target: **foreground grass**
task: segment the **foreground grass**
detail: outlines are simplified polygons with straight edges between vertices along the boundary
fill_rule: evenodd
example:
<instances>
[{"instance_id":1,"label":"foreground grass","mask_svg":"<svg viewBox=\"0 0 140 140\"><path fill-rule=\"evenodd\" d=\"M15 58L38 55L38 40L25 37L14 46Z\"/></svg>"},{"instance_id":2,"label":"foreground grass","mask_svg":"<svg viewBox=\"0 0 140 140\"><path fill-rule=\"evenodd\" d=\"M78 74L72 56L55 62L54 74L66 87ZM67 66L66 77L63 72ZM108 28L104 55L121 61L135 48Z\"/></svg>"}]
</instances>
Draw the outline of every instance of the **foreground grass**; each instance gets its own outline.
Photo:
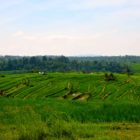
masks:
<instances>
[{"instance_id":1,"label":"foreground grass","mask_svg":"<svg viewBox=\"0 0 140 140\"><path fill-rule=\"evenodd\" d=\"M64 140L102 140L116 140L139 140L140 138L140 133L139 135L140 128L140 124L132 123L82 123L73 121L69 122L68 122L61 120L56 120L51 123L47 122L46 123L40 122L35 122L31 124L10 125L6 126L7 125L0 125L1 128L0 137L3 140L51 140L55 140L59 139Z\"/></svg>"},{"instance_id":2,"label":"foreground grass","mask_svg":"<svg viewBox=\"0 0 140 140\"><path fill-rule=\"evenodd\" d=\"M104 139L110 140L114 139L118 140L125 139L129 140L140 139L140 112L139 110L140 106L139 102L108 102L109 101L103 102L102 101L88 102L68 101L52 99L41 100L33 99L25 99L27 100L20 99L16 99L0 97L0 139L5 140L47 140L47 139L51 140L63 139L74 140L85 139L83 140L90 139L88 140L97 139Z\"/></svg>"}]
</instances>

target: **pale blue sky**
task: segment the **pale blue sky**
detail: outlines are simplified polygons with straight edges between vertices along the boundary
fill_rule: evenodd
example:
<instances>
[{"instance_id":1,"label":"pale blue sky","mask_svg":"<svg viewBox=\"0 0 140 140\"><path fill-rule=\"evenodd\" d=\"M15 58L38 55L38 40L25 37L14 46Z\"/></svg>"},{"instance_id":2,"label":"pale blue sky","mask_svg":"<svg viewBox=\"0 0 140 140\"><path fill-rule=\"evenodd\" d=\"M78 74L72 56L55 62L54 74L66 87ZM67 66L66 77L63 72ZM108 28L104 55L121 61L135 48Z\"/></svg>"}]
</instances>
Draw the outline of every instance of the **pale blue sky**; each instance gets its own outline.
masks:
<instances>
[{"instance_id":1,"label":"pale blue sky","mask_svg":"<svg viewBox=\"0 0 140 140\"><path fill-rule=\"evenodd\" d=\"M0 0L0 54L5 55L5 54L12 55L79 55L140 55L140 0Z\"/></svg>"}]
</instances>

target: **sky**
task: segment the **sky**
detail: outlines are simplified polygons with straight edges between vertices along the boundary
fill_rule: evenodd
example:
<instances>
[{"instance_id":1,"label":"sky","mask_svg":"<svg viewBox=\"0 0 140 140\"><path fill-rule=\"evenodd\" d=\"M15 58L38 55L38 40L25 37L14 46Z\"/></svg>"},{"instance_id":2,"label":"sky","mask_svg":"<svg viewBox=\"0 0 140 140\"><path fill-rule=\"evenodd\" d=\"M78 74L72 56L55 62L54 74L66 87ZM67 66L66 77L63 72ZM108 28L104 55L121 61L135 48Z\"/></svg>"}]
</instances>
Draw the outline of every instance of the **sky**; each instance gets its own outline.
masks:
<instances>
[{"instance_id":1,"label":"sky","mask_svg":"<svg viewBox=\"0 0 140 140\"><path fill-rule=\"evenodd\" d=\"M31 55L64 55L69 56L82 55L140 55L140 0L0 0L0 55L25 55L23 56Z\"/></svg>"}]
</instances>

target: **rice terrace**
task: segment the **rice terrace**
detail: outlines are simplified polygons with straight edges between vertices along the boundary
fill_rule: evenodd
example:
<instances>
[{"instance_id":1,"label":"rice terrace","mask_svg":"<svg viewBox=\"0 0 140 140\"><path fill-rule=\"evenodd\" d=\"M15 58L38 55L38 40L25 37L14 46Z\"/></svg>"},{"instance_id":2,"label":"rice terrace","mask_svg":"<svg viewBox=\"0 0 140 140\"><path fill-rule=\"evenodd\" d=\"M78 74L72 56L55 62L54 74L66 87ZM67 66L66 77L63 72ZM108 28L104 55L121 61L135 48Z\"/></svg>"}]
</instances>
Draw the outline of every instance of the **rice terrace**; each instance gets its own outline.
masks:
<instances>
[{"instance_id":1,"label":"rice terrace","mask_svg":"<svg viewBox=\"0 0 140 140\"><path fill-rule=\"evenodd\" d=\"M0 140L140 140L140 0L0 0Z\"/></svg>"},{"instance_id":2,"label":"rice terrace","mask_svg":"<svg viewBox=\"0 0 140 140\"><path fill-rule=\"evenodd\" d=\"M90 71L89 69L84 71L78 70L74 72L67 70L64 72L60 72L63 70L51 71L53 68L46 71L29 70L27 71L19 70L18 62L12 63L15 59L19 61L24 58L8 58L12 65L17 65L16 70L6 71L1 71L0 78L0 138L3 140L53 140L57 139L72 140L101 139L110 140L114 139L119 140L140 140L140 82L139 63L137 63L137 67L130 61L131 70L126 67L126 73L123 69L122 73L112 72ZM62 61L62 58L69 59L62 56L53 58L53 61L60 59L61 64L57 66L59 67L68 63L66 60ZM3 65L3 70L9 65L4 63L1 57L1 61ZM78 59L85 59L86 58L69 58L71 62L70 63ZM78 60L77 64L81 65L79 60ZM123 57L121 62L127 57ZM40 61L50 61L45 59ZM54 69L58 69L56 65ZM94 57L89 59L95 59ZM66 65L63 69L67 67Z\"/></svg>"}]
</instances>

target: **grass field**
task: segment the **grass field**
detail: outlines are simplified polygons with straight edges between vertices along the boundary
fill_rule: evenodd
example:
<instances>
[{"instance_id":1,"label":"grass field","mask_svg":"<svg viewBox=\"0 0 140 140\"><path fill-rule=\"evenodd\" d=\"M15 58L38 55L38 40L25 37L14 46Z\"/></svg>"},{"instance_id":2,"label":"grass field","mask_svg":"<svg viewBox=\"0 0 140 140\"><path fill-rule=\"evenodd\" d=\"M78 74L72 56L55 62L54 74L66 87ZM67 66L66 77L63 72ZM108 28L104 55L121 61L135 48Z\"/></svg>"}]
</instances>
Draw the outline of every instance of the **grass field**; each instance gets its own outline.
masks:
<instances>
[{"instance_id":1,"label":"grass field","mask_svg":"<svg viewBox=\"0 0 140 140\"><path fill-rule=\"evenodd\" d=\"M139 140L140 138L140 74L129 76L122 74L115 74L116 80L114 81L105 81L103 73L93 73L89 74L75 73L51 73L44 75L30 74L0 74L0 139L5 140L55 140L59 139L66 140L102 140L126 140Z\"/></svg>"},{"instance_id":2,"label":"grass field","mask_svg":"<svg viewBox=\"0 0 140 140\"><path fill-rule=\"evenodd\" d=\"M132 70L136 73L140 73L140 63L135 63L131 64L131 66Z\"/></svg>"}]
</instances>

